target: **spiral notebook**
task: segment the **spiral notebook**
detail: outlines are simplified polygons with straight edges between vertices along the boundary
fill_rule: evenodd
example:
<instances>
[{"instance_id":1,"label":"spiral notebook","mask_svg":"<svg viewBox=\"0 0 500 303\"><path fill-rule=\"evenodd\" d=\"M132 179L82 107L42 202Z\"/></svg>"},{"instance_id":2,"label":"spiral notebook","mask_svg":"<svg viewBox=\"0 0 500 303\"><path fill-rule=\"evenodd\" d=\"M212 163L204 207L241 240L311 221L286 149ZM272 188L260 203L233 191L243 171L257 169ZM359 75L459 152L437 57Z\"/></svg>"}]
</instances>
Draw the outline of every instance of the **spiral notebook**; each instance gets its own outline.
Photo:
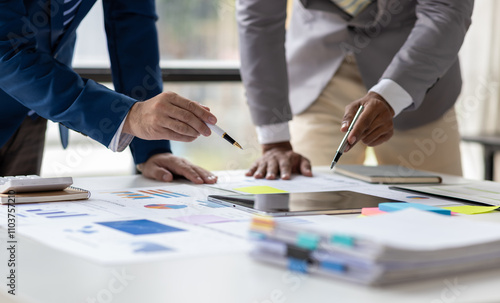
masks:
<instances>
[{"instance_id":1,"label":"spiral notebook","mask_svg":"<svg viewBox=\"0 0 500 303\"><path fill-rule=\"evenodd\" d=\"M52 191L36 192L24 193L20 193L12 195L6 194L0 194L0 204L14 204L29 203L52 202L57 202L79 200L84 200L90 198L90 192L87 190L70 186L62 190Z\"/></svg>"}]
</instances>

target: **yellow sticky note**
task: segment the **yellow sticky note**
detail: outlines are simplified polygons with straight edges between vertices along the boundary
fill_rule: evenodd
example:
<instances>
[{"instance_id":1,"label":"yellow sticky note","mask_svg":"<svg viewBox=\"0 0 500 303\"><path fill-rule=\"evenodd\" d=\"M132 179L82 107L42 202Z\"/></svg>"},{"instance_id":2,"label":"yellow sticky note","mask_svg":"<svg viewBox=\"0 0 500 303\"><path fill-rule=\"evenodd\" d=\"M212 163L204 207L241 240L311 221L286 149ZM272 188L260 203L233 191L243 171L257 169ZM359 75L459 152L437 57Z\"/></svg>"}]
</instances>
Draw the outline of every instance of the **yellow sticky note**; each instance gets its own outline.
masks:
<instances>
[{"instance_id":1,"label":"yellow sticky note","mask_svg":"<svg viewBox=\"0 0 500 303\"><path fill-rule=\"evenodd\" d=\"M441 208L450 210L450 211L468 215L476 214L480 214L490 212L500 207L500 206L477 206L467 205L463 205L461 206L445 207L441 207Z\"/></svg>"},{"instance_id":2,"label":"yellow sticky note","mask_svg":"<svg viewBox=\"0 0 500 303\"><path fill-rule=\"evenodd\" d=\"M234 190L252 194L259 194L278 193L287 193L287 191L282 190L268 186L248 186L250 187L246 187L234 188Z\"/></svg>"}]
</instances>

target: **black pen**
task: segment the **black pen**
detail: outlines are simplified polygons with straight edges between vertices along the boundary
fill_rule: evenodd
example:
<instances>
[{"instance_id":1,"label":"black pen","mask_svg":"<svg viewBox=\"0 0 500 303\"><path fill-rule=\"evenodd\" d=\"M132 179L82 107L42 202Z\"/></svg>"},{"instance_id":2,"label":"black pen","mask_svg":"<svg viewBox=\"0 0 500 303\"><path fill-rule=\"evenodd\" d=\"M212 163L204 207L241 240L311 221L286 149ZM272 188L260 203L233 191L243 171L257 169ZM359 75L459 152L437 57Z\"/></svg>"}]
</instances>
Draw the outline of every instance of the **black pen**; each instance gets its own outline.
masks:
<instances>
[{"instance_id":1,"label":"black pen","mask_svg":"<svg viewBox=\"0 0 500 303\"><path fill-rule=\"evenodd\" d=\"M346 147L348 142L347 139L355 123L362 112L364 108L362 104L358 109L346 133L341 142L333 159L330 168L331 169L334 167L342 155Z\"/></svg>"}]
</instances>

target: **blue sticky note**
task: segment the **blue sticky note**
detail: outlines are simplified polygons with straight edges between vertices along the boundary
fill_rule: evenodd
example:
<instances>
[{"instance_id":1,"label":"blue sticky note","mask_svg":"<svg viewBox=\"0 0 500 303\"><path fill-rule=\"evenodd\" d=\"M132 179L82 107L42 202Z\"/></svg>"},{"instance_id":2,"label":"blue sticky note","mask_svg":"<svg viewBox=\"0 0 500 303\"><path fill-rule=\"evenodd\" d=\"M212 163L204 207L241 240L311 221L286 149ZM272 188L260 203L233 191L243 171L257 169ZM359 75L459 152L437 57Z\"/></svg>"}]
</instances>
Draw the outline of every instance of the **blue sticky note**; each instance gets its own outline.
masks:
<instances>
[{"instance_id":1,"label":"blue sticky note","mask_svg":"<svg viewBox=\"0 0 500 303\"><path fill-rule=\"evenodd\" d=\"M288 258L288 269L291 271L303 273L307 273L308 265L307 260L303 260L295 258L290 258L292 257Z\"/></svg>"},{"instance_id":2,"label":"blue sticky note","mask_svg":"<svg viewBox=\"0 0 500 303\"><path fill-rule=\"evenodd\" d=\"M320 263L320 267L329 271L340 272L345 272L346 270L346 269L345 265L338 263L327 261L321 261Z\"/></svg>"},{"instance_id":3,"label":"blue sticky note","mask_svg":"<svg viewBox=\"0 0 500 303\"><path fill-rule=\"evenodd\" d=\"M397 211L402 210L408 208L413 208L426 211L429 211L444 215L451 215L451 211L449 210L423 204L413 203L396 202L392 203L388 202L389 203L380 203L379 206L379 210L389 212Z\"/></svg>"}]
</instances>

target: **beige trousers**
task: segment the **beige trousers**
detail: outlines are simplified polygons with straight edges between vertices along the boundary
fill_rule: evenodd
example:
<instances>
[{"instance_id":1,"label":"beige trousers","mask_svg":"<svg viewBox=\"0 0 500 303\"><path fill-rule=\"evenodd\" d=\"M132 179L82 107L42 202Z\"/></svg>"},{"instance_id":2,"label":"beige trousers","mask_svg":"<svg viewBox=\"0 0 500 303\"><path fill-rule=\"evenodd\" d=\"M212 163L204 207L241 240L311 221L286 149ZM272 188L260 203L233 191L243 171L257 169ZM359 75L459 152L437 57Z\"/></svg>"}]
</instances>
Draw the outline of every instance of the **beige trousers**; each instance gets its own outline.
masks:
<instances>
[{"instance_id":1,"label":"beige trousers","mask_svg":"<svg viewBox=\"0 0 500 303\"><path fill-rule=\"evenodd\" d=\"M329 165L344 135L340 130L341 123L346 105L364 96L367 92L362 82L359 71L354 59L348 56L335 75L315 102L304 112L294 117L290 124L292 143L294 150L310 159L313 165ZM378 164L395 164L417 169L455 175L462 175L461 161L459 145L460 137L455 113L453 108L438 120L416 128L403 131L395 130L392 139L373 148ZM356 146L341 157L339 164L364 164L367 146L359 142Z\"/></svg>"}]
</instances>

